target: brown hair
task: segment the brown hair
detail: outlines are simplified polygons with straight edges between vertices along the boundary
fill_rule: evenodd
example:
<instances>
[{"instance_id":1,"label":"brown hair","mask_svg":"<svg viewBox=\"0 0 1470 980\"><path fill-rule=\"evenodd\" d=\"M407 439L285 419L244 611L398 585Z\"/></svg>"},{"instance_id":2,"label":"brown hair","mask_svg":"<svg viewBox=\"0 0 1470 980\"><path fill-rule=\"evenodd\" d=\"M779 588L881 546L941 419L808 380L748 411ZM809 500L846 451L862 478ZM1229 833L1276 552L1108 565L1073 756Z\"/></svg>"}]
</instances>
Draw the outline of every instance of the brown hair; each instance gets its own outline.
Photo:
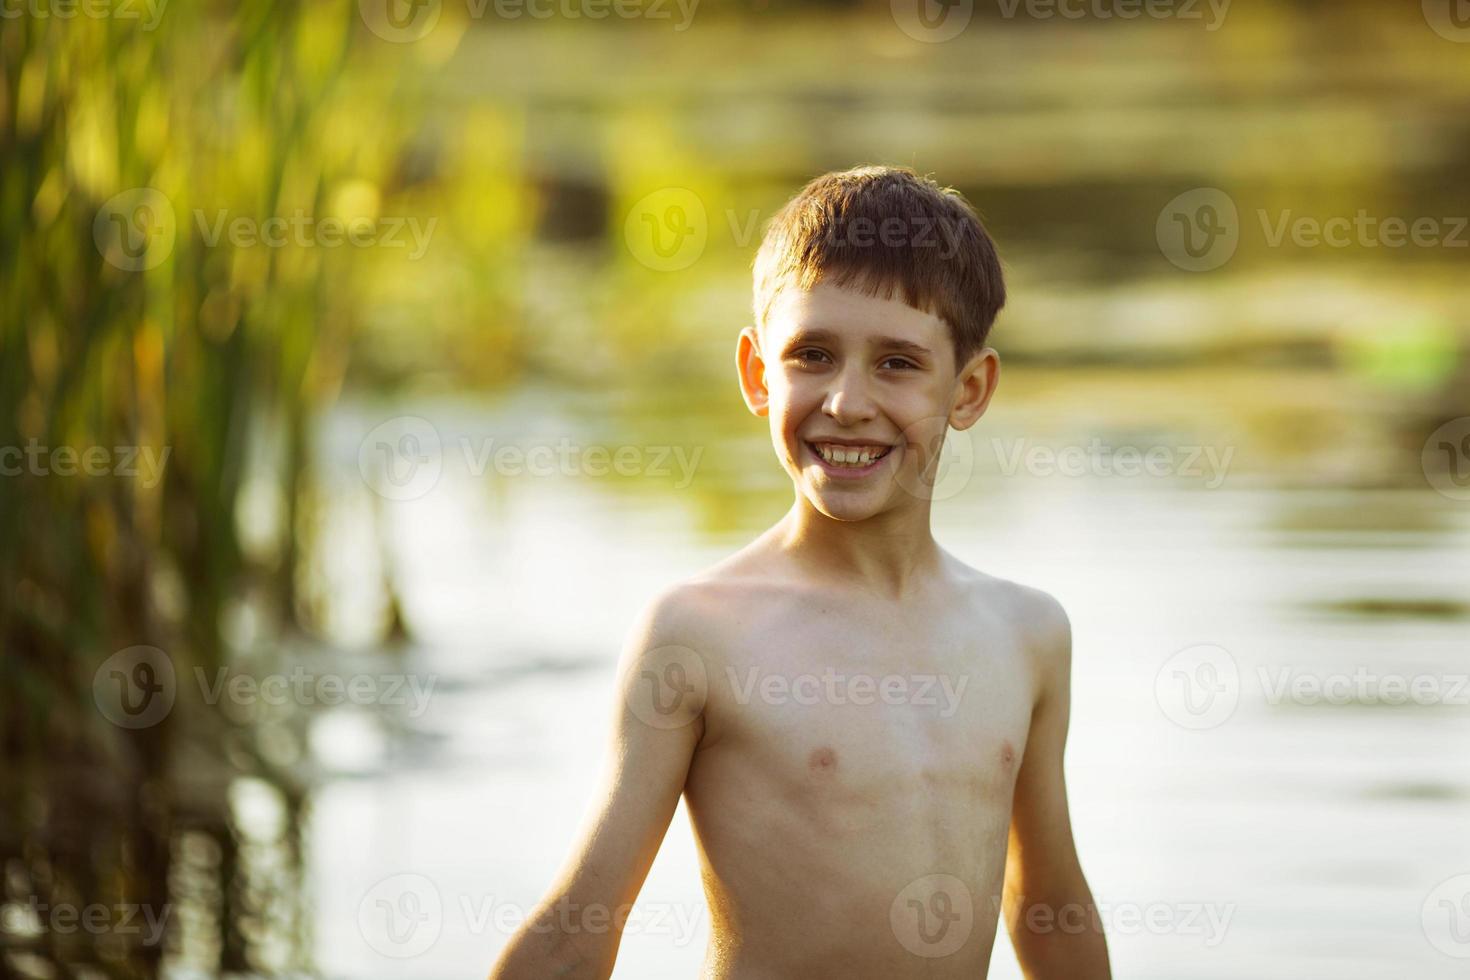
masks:
<instances>
[{"instance_id":1,"label":"brown hair","mask_svg":"<svg viewBox=\"0 0 1470 980\"><path fill-rule=\"evenodd\" d=\"M1006 296L1002 271L995 245L973 208L958 191L943 187L907 168L868 166L827 174L812 180L772 218L754 262L754 311L758 326L764 326L777 293L791 285L807 291L820 282L859 289L875 297L893 298L896 293L911 307L933 313L949 324L958 367L982 347Z\"/></svg>"}]
</instances>

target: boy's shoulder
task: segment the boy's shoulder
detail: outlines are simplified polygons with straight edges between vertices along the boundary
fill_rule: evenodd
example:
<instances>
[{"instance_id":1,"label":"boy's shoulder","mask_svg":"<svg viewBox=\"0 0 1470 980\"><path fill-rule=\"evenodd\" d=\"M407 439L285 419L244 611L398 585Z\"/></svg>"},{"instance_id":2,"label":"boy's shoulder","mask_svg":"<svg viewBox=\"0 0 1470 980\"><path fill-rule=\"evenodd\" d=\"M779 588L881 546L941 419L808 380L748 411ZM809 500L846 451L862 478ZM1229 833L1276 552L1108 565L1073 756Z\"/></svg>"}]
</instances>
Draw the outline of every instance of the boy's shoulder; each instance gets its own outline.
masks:
<instances>
[{"instance_id":1,"label":"boy's shoulder","mask_svg":"<svg viewBox=\"0 0 1470 980\"><path fill-rule=\"evenodd\" d=\"M962 583L966 594L987 610L1015 618L1025 624L1045 630L1054 630L1067 626L1067 616L1060 602L1048 592L1040 588L984 572L967 565L946 553L946 558L952 568L954 578Z\"/></svg>"},{"instance_id":2,"label":"boy's shoulder","mask_svg":"<svg viewBox=\"0 0 1470 980\"><path fill-rule=\"evenodd\" d=\"M946 552L946 559L956 580L962 583L960 591L971 601L976 617L994 621L999 620L1012 629L1030 651L1049 661L1070 656L1071 630L1070 621L1062 605L1052 594L1039 588L983 572L963 563Z\"/></svg>"},{"instance_id":3,"label":"boy's shoulder","mask_svg":"<svg viewBox=\"0 0 1470 980\"><path fill-rule=\"evenodd\" d=\"M647 603L642 617L650 639L713 651L729 638L732 625L755 629L760 620L800 603L821 602L824 594L785 565L748 548L664 588ZM992 575L967 565L945 552L945 587L952 592L958 616L973 617L978 627L1003 626L1037 657L1054 662L1060 657L1064 665L1070 654L1071 629L1068 617L1058 599L1042 589Z\"/></svg>"},{"instance_id":4,"label":"boy's shoulder","mask_svg":"<svg viewBox=\"0 0 1470 980\"><path fill-rule=\"evenodd\" d=\"M644 607L643 618L659 635L684 637L691 640L716 636L733 620L745 619L754 611L772 608L773 604L800 597L801 583L745 550L712 566L666 586L651 598Z\"/></svg>"}]
</instances>

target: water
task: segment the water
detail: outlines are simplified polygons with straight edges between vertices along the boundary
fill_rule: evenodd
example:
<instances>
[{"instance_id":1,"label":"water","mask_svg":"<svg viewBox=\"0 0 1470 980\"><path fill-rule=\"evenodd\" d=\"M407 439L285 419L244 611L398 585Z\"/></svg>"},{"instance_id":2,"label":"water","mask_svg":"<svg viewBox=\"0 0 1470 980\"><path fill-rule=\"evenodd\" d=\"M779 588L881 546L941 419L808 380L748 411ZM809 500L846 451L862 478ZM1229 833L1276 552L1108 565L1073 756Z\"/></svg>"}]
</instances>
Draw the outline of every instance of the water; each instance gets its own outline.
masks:
<instances>
[{"instance_id":1,"label":"water","mask_svg":"<svg viewBox=\"0 0 1470 980\"><path fill-rule=\"evenodd\" d=\"M1470 666L1463 630L1470 613L1470 510L1406 479L1400 489L1281 489L1260 476L1272 463L1249 457L1212 489L1204 477L1007 475L986 440L1015 433L1017 415L1000 414L973 438L973 475L934 511L937 538L978 569L1047 588L1069 609L1075 637L1072 725L1067 767L1076 840L1105 918L1116 976L1153 978L1461 976L1464 965L1430 941L1462 954L1434 887L1470 869L1469 691L1454 688ZM355 464L360 433L390 415L410 411L431 420L447 448L441 479L424 497L380 509L383 550L414 636L403 669L436 680L426 711L340 710L318 718L313 744L328 773L313 796L306 841L318 965L329 975L439 977L484 971L566 855L599 769L616 653L632 617L656 589L718 560L781 515L787 499L758 427L709 443L761 469L733 491L724 469L701 470L685 490L664 478L474 475L454 446L458 434L530 441L535 431L588 431L577 419L513 408L423 402L415 407L344 405L328 426L322 455L334 502L321 552L340 555L342 567L323 570L350 619L368 620L381 598L363 540L372 538L370 498ZM681 805L638 902L640 910L622 943L616 977L694 977L708 933L693 840ZM1224 649L1239 678L1220 695L1234 710L1216 726L1195 730L1176 672L1199 677L1197 664L1171 656L1205 644ZM1424 678L1442 704L1367 704L1384 675ZM1285 670L1290 684L1334 677L1341 691L1271 700ZM991 976L1020 976L1004 934L998 939Z\"/></svg>"}]
</instances>

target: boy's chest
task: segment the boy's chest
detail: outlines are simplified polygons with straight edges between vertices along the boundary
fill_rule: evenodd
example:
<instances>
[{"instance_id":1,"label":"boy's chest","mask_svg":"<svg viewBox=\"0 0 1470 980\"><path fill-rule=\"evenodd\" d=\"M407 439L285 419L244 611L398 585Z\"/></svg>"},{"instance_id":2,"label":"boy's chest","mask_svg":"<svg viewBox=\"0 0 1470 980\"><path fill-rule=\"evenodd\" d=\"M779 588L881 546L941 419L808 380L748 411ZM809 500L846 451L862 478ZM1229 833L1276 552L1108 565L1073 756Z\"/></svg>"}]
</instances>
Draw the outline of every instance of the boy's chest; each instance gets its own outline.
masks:
<instances>
[{"instance_id":1,"label":"boy's chest","mask_svg":"<svg viewBox=\"0 0 1470 980\"><path fill-rule=\"evenodd\" d=\"M923 787L940 792L947 786L970 790L1010 787L1024 751L1034 694L1030 670L1015 631L1002 622L966 617L892 617L852 608L817 614L767 618L730 646L727 660L711 678L707 717L726 752L738 752L765 774L797 791L813 789L862 795Z\"/></svg>"}]
</instances>

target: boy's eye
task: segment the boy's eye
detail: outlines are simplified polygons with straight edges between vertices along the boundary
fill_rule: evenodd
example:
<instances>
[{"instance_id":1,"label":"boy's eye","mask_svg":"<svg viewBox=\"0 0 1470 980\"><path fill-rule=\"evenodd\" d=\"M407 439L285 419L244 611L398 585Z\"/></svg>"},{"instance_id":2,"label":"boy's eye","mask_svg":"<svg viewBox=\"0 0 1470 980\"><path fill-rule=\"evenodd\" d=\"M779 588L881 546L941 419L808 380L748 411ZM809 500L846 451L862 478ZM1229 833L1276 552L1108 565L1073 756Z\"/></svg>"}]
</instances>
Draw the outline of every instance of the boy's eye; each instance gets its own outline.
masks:
<instances>
[{"instance_id":1,"label":"boy's eye","mask_svg":"<svg viewBox=\"0 0 1470 980\"><path fill-rule=\"evenodd\" d=\"M825 352L812 348L804 348L796 351L792 354L792 358L800 362L811 363L819 363L826 358Z\"/></svg>"},{"instance_id":2,"label":"boy's eye","mask_svg":"<svg viewBox=\"0 0 1470 980\"><path fill-rule=\"evenodd\" d=\"M899 369L916 369L917 365L905 358L899 357L892 357L885 360L882 365L884 368L895 367Z\"/></svg>"}]
</instances>

